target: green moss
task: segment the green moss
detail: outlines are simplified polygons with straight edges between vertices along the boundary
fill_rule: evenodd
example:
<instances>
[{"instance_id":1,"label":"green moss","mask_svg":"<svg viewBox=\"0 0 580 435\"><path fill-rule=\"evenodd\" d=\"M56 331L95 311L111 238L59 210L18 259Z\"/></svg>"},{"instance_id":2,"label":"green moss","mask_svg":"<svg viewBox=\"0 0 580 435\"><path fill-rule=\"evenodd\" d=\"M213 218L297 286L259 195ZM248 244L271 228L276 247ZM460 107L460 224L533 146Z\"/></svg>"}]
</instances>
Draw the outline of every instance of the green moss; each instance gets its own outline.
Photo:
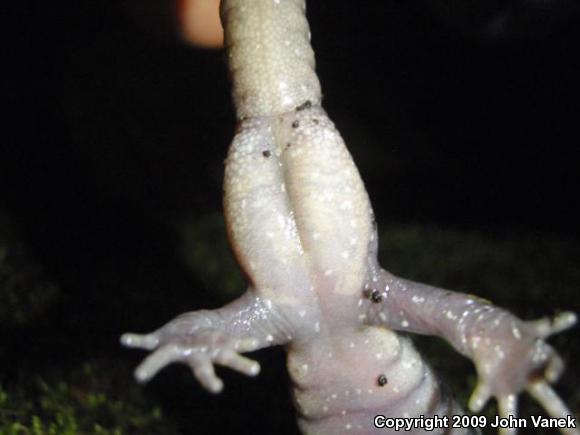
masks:
<instances>
[{"instance_id":1,"label":"green moss","mask_svg":"<svg viewBox=\"0 0 580 435\"><path fill-rule=\"evenodd\" d=\"M0 434L49 435L71 435L85 433L108 435L116 435L138 433L158 433L171 434L177 432L171 426L163 422L160 408L154 405L142 395L142 391L134 383L131 377L127 377L122 373L115 373L107 364L94 362L85 364L80 368L67 374L53 373L44 377L35 377L31 379L22 373L21 381L9 388L0 387Z\"/></svg>"}]
</instances>

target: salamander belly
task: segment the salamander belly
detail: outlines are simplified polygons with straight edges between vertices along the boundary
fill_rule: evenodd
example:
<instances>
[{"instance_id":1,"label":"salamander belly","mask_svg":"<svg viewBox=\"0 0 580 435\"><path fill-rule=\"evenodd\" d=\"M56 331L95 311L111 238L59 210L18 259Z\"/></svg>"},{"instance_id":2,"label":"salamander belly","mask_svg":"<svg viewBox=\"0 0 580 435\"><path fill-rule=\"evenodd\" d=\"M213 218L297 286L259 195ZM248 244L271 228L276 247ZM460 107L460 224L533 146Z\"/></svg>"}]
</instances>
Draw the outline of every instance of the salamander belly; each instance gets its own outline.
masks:
<instances>
[{"instance_id":1,"label":"salamander belly","mask_svg":"<svg viewBox=\"0 0 580 435\"><path fill-rule=\"evenodd\" d=\"M441 392L440 388L430 369L422 360L410 341L388 330L373 327L347 335L340 334L340 338L330 338L322 343L318 342L314 345L291 349L288 358L288 365L293 384L294 399L300 416L299 423L302 431L307 434L350 434L391 433L388 428L375 427L374 420L376 416L393 417L448 416L462 412L460 408ZM428 433L463 433L449 431L447 426ZM421 433L426 430L414 427L410 433Z\"/></svg>"}]
</instances>

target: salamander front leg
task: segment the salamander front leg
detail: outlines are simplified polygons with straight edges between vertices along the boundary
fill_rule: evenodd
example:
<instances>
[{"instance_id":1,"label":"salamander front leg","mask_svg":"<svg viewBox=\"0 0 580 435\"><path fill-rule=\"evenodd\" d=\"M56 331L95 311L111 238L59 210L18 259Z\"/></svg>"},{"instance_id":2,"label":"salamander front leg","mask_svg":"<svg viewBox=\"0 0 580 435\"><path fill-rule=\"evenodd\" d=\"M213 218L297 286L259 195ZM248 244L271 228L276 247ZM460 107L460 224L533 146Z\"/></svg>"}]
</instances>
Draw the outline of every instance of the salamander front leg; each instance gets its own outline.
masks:
<instances>
[{"instance_id":1,"label":"salamander front leg","mask_svg":"<svg viewBox=\"0 0 580 435\"><path fill-rule=\"evenodd\" d=\"M173 362L181 362L190 366L194 375L203 387L212 393L219 393L223 388L223 382L215 375L214 364L225 366L249 376L256 376L260 370L260 364L239 354L258 349L258 340L250 338L242 339L234 339L222 331L210 328L203 329L185 336L177 336L161 338L156 337L163 334L161 329L151 334L141 335L128 333L123 335L121 341L125 346L154 351L139 366L135 372L136 379L141 382L146 382L155 376L157 372L167 365ZM163 328L172 328L171 322ZM191 319L194 326L195 320Z\"/></svg>"},{"instance_id":2,"label":"salamander front leg","mask_svg":"<svg viewBox=\"0 0 580 435\"><path fill-rule=\"evenodd\" d=\"M283 343L289 334L283 334L280 328L276 327L278 318L271 304L266 304L250 290L243 297L218 310L202 310L182 314L154 332L147 334L126 333L122 335L121 342L124 346L153 351L138 367L135 372L136 379L141 382L149 381L163 368L173 362L179 362L189 365L195 377L205 389L213 393L219 393L223 388L223 382L215 375L214 364L222 365L249 376L256 376L260 370L259 363L240 355L265 347Z\"/></svg>"},{"instance_id":3,"label":"salamander front leg","mask_svg":"<svg viewBox=\"0 0 580 435\"><path fill-rule=\"evenodd\" d=\"M572 414L550 385L559 378L564 368L563 360L545 340L550 336L565 331L575 325L577 318L573 312L563 312L552 319L546 318L533 321L524 321L509 312L473 295L458 293L399 278L383 270L374 283L365 317L371 325L383 325L393 329L422 334L437 335L443 337L459 352L468 357L474 362L478 376L478 383L468 403L470 411L480 412L491 397L497 398L500 417L517 416L517 396L525 390L542 406L551 417L565 419ZM580 431L575 426L559 429L565 435L579 435ZM501 435L516 434L515 427L499 430Z\"/></svg>"}]
</instances>

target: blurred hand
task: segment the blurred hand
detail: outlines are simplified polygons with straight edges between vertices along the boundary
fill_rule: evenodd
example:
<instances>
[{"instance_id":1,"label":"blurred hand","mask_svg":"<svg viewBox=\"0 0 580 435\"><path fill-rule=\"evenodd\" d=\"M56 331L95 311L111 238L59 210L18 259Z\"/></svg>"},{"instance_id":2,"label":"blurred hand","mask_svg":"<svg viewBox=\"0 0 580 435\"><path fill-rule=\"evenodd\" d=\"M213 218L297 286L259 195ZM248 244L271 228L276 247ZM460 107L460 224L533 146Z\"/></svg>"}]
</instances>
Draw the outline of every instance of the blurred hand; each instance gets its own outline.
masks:
<instances>
[{"instance_id":1,"label":"blurred hand","mask_svg":"<svg viewBox=\"0 0 580 435\"><path fill-rule=\"evenodd\" d=\"M177 37L183 41L198 47L216 49L223 47L223 31L219 15L219 8L220 0L124 0L123 5L128 15L141 27L147 31L161 37L173 39Z\"/></svg>"}]
</instances>

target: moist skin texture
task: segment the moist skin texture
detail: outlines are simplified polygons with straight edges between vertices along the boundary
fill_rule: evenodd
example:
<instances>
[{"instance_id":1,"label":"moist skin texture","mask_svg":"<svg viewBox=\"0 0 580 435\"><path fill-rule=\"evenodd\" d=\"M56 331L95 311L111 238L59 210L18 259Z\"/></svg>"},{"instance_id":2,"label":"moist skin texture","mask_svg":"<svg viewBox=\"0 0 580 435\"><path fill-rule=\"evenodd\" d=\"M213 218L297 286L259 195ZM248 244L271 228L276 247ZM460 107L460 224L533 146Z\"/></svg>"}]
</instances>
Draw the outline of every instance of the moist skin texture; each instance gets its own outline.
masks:
<instances>
[{"instance_id":1,"label":"moist skin texture","mask_svg":"<svg viewBox=\"0 0 580 435\"><path fill-rule=\"evenodd\" d=\"M479 381L469 403L470 410L480 411L491 396L497 398L500 416L517 414L517 395L526 389L552 417L566 417L570 412L549 385L562 373L563 361L543 339L574 325L576 316L566 311L555 318L527 322L475 296L453 292L399 278L382 269L377 261L377 234L371 205L359 173L338 131L320 106L321 98L303 0L224 0L221 7L238 127L226 160L224 207L229 236L236 255L250 282L245 294L222 309L187 312L150 334L124 334L122 344L153 351L135 371L138 381L147 381L170 362L188 363L199 382L212 393L224 388L213 367L216 363L253 376L259 372L259 364L240 354L273 345L285 345L300 429L306 434L391 433L388 429L373 426L375 415L388 417L451 416L465 412L440 387L434 375L408 339L396 334L395 330L441 336L476 365ZM429 433L471 433L474 429L445 427ZM561 433L578 434L575 428L566 428ZM422 433L422 428L414 428L411 433Z\"/></svg>"}]
</instances>

